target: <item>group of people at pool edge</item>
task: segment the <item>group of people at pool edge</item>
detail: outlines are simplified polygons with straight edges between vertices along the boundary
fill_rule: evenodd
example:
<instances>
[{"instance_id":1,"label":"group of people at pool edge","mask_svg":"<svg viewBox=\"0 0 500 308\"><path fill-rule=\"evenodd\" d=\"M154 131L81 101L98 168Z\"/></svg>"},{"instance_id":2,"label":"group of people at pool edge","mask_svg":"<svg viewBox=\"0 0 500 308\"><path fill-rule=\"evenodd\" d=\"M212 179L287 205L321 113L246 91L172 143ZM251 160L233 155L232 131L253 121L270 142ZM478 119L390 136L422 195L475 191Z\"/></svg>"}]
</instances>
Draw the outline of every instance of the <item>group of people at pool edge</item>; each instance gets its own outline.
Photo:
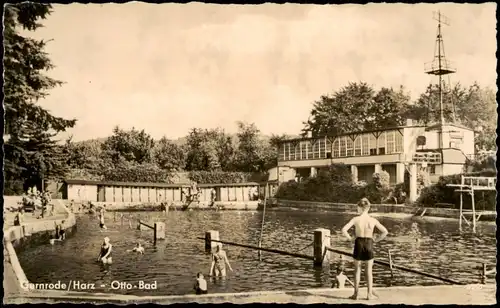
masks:
<instances>
[{"instance_id":1,"label":"group of people at pool edge","mask_svg":"<svg viewBox=\"0 0 500 308\"><path fill-rule=\"evenodd\" d=\"M367 293L367 299L372 299L377 297L373 290L373 278L372 269L374 261L374 244L384 239L388 234L388 230L375 218L369 215L370 203L368 199L364 198L357 203L358 215L353 218L343 227L341 231L344 237L354 243L353 255L355 272L354 284L344 273L344 266L343 261L338 266L335 281L331 287L344 288L346 281L354 287L354 294L349 298L354 299L358 299L362 265L364 265L368 292ZM226 265L231 272L233 270L226 254L220 243L211 254L211 264L209 272L209 276L218 277L227 277ZM97 260L103 264L112 264L112 259L111 255L112 247L109 237L105 237ZM207 283L202 273L198 273L196 279L194 287L196 294L208 294ZM107 230L104 220L104 215L105 209L101 208L99 212L99 225L102 230ZM144 247L139 243L131 251L144 254ZM355 236L353 237L349 234L349 230L354 227ZM376 228L381 234L377 237L373 236Z\"/></svg>"}]
</instances>

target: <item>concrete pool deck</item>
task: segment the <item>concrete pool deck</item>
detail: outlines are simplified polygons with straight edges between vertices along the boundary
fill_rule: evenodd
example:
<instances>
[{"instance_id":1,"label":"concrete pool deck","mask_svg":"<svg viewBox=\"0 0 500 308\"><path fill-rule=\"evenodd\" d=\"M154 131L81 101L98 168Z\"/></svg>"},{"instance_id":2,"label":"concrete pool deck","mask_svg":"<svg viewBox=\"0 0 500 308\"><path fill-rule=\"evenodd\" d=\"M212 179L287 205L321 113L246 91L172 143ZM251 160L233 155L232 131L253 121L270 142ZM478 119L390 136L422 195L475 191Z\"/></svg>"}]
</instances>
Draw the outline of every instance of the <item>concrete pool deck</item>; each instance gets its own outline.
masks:
<instances>
[{"instance_id":1,"label":"concrete pool deck","mask_svg":"<svg viewBox=\"0 0 500 308\"><path fill-rule=\"evenodd\" d=\"M159 296L139 296L110 294L57 291L37 291L21 293L17 296L4 299L4 304L43 303L82 303L103 304L107 303L121 305L151 303L162 305L180 303L231 303L235 304L258 303L286 303L309 304L317 303L336 304L404 304L410 305L437 304L482 305L491 305L496 303L496 285L445 286L390 287L376 289L379 299L369 301L363 298L366 294L366 287L361 290L362 299L352 300L348 298L352 293L352 289L314 289L291 291L275 291L232 293L224 293L201 295Z\"/></svg>"}]
</instances>

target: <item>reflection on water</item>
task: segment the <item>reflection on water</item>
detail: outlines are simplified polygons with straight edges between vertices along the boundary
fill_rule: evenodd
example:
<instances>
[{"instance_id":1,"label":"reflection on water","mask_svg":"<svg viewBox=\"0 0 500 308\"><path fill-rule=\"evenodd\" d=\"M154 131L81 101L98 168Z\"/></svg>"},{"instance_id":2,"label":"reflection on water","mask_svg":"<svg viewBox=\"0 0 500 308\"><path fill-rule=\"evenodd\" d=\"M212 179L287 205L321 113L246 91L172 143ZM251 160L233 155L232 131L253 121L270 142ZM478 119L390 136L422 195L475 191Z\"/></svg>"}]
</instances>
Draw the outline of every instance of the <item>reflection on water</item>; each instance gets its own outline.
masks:
<instances>
[{"instance_id":1,"label":"reflection on water","mask_svg":"<svg viewBox=\"0 0 500 308\"><path fill-rule=\"evenodd\" d=\"M100 232L97 219L90 216L83 216L78 219L78 231L75 236L55 245L46 245L27 250L20 254L19 258L29 280L36 283L77 280L83 283L95 283L97 289L93 292L109 292L142 295L192 294L193 283L197 272L208 274L211 259L204 251L204 241L197 239L208 230L219 230L222 240L254 245L258 242L262 212L208 211L126 214L133 217L166 222L166 241L160 241L156 247L152 245L152 231L135 231L136 225L113 218L113 213L106 213L108 231ZM479 225L477 235L459 233L457 221L418 222L418 243L415 239L415 228L413 220L377 217L388 229L390 233L386 240L376 244L376 258L387 260L390 248L394 263L464 282L479 282L479 267L483 261L495 265L496 250L495 225ZM209 292L236 292L266 290L288 290L319 287L330 287L334 277L335 263L341 261L338 255L333 256L331 269L314 269L310 260L301 259L263 252L263 262L258 262L257 251L228 245L224 246L234 271L225 279L212 280L209 284ZM317 228L327 228L332 230L331 247L351 251L351 244L342 238L340 230L353 214L325 212L267 212L262 246L295 252L313 241L312 231ZM441 282L416 275L395 270L392 281L389 269L374 265L374 285L379 286L397 286L441 284ZM113 248L113 264L107 267L100 266L96 261L102 241L105 236L110 237ZM147 283L157 282L158 290L110 290L109 285L115 280L137 284L141 280ZM145 255L128 252L140 240L145 248ZM351 261L347 259L345 274L354 279ZM312 247L308 247L300 253L312 255Z\"/></svg>"}]
</instances>

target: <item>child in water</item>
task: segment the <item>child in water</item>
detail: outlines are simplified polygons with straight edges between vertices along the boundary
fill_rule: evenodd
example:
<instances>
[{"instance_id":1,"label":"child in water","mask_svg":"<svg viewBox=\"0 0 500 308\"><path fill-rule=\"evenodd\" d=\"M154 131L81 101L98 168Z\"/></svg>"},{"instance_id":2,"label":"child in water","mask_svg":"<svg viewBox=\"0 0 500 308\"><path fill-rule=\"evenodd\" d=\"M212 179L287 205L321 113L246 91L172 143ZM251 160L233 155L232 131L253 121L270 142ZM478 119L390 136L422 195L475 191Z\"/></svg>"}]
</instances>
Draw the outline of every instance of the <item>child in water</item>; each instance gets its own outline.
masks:
<instances>
[{"instance_id":1,"label":"child in water","mask_svg":"<svg viewBox=\"0 0 500 308\"><path fill-rule=\"evenodd\" d=\"M368 291L367 295L367 299L371 299L376 297L373 291L373 277L372 270L374 259L374 253L373 244L382 240L387 236L388 232L386 228L376 219L369 215L370 203L367 198L362 198L358 204L358 211L359 215L350 220L342 229L342 233L348 240L352 241L354 239L347 233L354 225L355 229L354 248L353 255L355 266L355 276L354 293L351 297L351 299L358 299L358 295L361 272L361 264L365 263L365 268ZM382 233L379 237L374 239L373 235L375 229L377 229Z\"/></svg>"},{"instance_id":2,"label":"child in water","mask_svg":"<svg viewBox=\"0 0 500 308\"><path fill-rule=\"evenodd\" d=\"M105 224L104 217L104 208L101 208L99 212L99 221L100 221L99 225L102 230L107 230L107 228Z\"/></svg>"},{"instance_id":3,"label":"child in water","mask_svg":"<svg viewBox=\"0 0 500 308\"><path fill-rule=\"evenodd\" d=\"M332 288L337 288L341 289L345 288L345 282L347 282L351 285L354 286L353 282L349 280L347 276L343 273L344 269L344 267L343 265L339 265L337 268L337 273L335 282L332 284Z\"/></svg>"},{"instance_id":4,"label":"child in water","mask_svg":"<svg viewBox=\"0 0 500 308\"><path fill-rule=\"evenodd\" d=\"M207 282L204 278L204 277L202 273L198 273L197 276L194 286L194 289L197 295L206 294L207 294Z\"/></svg>"},{"instance_id":5,"label":"child in water","mask_svg":"<svg viewBox=\"0 0 500 308\"><path fill-rule=\"evenodd\" d=\"M133 248L132 251L133 252L137 252L141 254L144 254L144 248L140 243L139 241L136 245L137 246Z\"/></svg>"},{"instance_id":6,"label":"child in water","mask_svg":"<svg viewBox=\"0 0 500 308\"><path fill-rule=\"evenodd\" d=\"M410 235L414 238L417 243L420 242L421 237L421 233L419 229L418 225L415 221L411 226Z\"/></svg>"}]
</instances>

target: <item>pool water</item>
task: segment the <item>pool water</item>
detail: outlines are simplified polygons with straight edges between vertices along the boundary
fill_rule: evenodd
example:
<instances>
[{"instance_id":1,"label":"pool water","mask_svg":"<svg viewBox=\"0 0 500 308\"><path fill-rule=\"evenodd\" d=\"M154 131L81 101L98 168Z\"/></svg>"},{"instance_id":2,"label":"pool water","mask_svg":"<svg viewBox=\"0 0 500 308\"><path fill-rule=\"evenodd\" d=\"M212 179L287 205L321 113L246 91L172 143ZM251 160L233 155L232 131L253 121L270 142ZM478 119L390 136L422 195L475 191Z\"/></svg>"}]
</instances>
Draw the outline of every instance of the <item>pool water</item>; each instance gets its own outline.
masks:
<instances>
[{"instance_id":1,"label":"pool water","mask_svg":"<svg viewBox=\"0 0 500 308\"><path fill-rule=\"evenodd\" d=\"M77 220L78 230L75 236L55 245L45 245L25 250L19 254L20 263L31 283L50 283L75 281L95 284L96 289L86 291L142 295L159 295L192 294L195 276L199 272L208 274L211 262L210 255L204 251L204 241L196 238L204 236L206 230L219 230L221 240L257 246L263 212L240 211L202 211L180 212L173 211L168 213L124 213L123 224L119 213L106 213L106 224L109 230L101 233L97 217L92 215L81 215ZM376 258L387 261L389 248L394 263L463 282L478 283L481 263L486 261L492 268L496 263L496 226L492 224L480 224L476 234L458 232L458 220L417 221L407 218L377 217L390 233L386 240L376 244ZM209 293L272 290L291 290L331 286L335 276L334 270L340 255L332 254L331 268L315 269L311 260L264 252L259 263L257 251L228 245L223 245L234 270L225 280L209 280ZM266 247L312 255L312 249L313 229L326 228L332 230L332 247L352 252L352 244L341 237L340 230L353 214L326 212L266 212L262 247ZM374 265L374 286L406 286L444 284L439 281L421 276L395 270L392 279L389 268ZM136 230L136 222L128 223L128 219L136 219L140 216L150 222L163 221L166 225L166 239L157 243L156 248L152 242L153 234L151 230L143 231ZM113 246L113 265L104 267L96 262L104 236L109 237ZM140 280L149 283L156 282L157 290L123 289L110 289L112 281L127 282L137 286ZM145 247L145 255L128 252L140 240ZM348 259L345 264L347 276L353 281L352 261ZM421 240L418 244L414 238L416 222Z\"/></svg>"}]
</instances>

